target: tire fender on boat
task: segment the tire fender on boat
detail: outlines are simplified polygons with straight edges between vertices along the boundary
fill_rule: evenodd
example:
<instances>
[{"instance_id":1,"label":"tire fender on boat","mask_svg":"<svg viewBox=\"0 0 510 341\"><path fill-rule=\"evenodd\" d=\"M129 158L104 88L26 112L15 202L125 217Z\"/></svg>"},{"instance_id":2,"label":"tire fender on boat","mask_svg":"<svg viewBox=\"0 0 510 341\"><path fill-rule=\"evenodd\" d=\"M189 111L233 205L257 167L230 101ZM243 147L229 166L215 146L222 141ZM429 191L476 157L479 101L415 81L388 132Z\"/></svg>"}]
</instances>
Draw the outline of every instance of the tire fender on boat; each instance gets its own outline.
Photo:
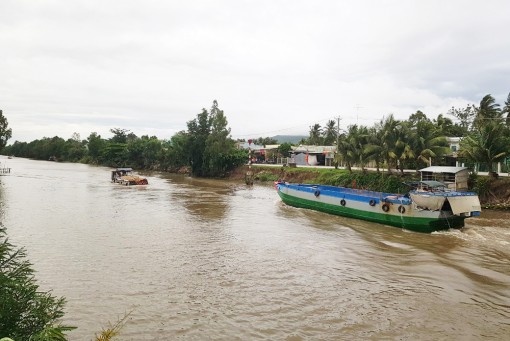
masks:
<instances>
[{"instance_id":1,"label":"tire fender on boat","mask_svg":"<svg viewBox=\"0 0 510 341\"><path fill-rule=\"evenodd\" d=\"M372 199L369 201L369 205L371 206L375 206L376 203L374 199Z\"/></svg>"},{"instance_id":2,"label":"tire fender on boat","mask_svg":"<svg viewBox=\"0 0 510 341\"><path fill-rule=\"evenodd\" d=\"M343 198L340 202L341 205L344 206L346 205L346 202Z\"/></svg>"},{"instance_id":3,"label":"tire fender on boat","mask_svg":"<svg viewBox=\"0 0 510 341\"><path fill-rule=\"evenodd\" d=\"M318 190L317 189L314 193L315 197L318 197L320 195L320 191Z\"/></svg>"},{"instance_id":4,"label":"tire fender on boat","mask_svg":"<svg viewBox=\"0 0 510 341\"><path fill-rule=\"evenodd\" d=\"M405 213L406 210L404 206L402 205L401 204L398 208L398 210L401 214Z\"/></svg>"},{"instance_id":5,"label":"tire fender on boat","mask_svg":"<svg viewBox=\"0 0 510 341\"><path fill-rule=\"evenodd\" d=\"M382 209L384 212L388 212L390 207L389 206L387 203L385 203L382 205Z\"/></svg>"}]
</instances>

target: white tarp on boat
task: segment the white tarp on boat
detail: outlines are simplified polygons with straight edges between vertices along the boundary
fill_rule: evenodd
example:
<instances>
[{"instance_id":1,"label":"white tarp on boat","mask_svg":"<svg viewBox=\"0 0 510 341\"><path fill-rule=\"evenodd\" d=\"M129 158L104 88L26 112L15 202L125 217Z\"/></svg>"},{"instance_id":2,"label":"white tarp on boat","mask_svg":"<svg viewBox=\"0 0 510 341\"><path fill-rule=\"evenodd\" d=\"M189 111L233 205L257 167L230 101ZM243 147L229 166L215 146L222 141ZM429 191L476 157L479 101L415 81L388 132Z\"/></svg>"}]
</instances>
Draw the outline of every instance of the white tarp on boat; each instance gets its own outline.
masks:
<instances>
[{"instance_id":1,"label":"white tarp on boat","mask_svg":"<svg viewBox=\"0 0 510 341\"><path fill-rule=\"evenodd\" d=\"M421 194L411 193L410 196L413 202L415 202L417 206L434 211L440 210L442 207L446 198L442 196L436 196L425 194Z\"/></svg>"},{"instance_id":2,"label":"white tarp on boat","mask_svg":"<svg viewBox=\"0 0 510 341\"><path fill-rule=\"evenodd\" d=\"M477 212L481 211L481 207L480 202L478 196L458 196L454 197L447 197L454 214L457 215L461 213L473 212Z\"/></svg>"}]
</instances>

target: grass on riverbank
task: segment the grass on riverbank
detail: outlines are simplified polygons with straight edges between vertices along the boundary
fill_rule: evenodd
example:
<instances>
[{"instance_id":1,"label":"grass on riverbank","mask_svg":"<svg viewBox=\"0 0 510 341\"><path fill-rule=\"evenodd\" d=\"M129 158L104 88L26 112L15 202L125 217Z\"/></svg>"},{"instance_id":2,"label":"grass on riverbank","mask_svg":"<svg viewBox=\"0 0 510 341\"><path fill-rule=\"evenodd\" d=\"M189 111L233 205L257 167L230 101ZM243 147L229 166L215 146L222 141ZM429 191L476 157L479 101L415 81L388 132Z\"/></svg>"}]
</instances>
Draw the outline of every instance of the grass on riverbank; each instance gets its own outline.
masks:
<instances>
[{"instance_id":1,"label":"grass on riverbank","mask_svg":"<svg viewBox=\"0 0 510 341\"><path fill-rule=\"evenodd\" d=\"M255 165L251 169L254 175L254 180L262 182L282 180L294 183L311 183L347 187L354 187L358 188L389 193L406 193L409 189L404 182L420 179L418 173L409 173L401 174L400 172L390 173L386 171L376 172L369 172L353 171L352 173L343 169L321 168L308 168L300 167L296 168ZM472 174L469 181L472 191L478 193L482 207L486 209L510 209L510 179L506 178L493 179L489 177ZM239 180L243 179L248 168L247 166L243 166L234 171L229 178Z\"/></svg>"},{"instance_id":2,"label":"grass on riverbank","mask_svg":"<svg viewBox=\"0 0 510 341\"><path fill-rule=\"evenodd\" d=\"M353 187L370 190L392 193L403 193L407 192L409 188L402 182L407 181L414 180L414 174L407 174L380 172L350 172L343 169L321 168L300 168L265 166L257 165L251 169L254 174L254 180L263 182L268 181L276 181L280 179L286 181L296 183L311 183L328 185L346 187ZM231 176L232 179L243 179L248 168L245 166L236 170Z\"/></svg>"}]
</instances>

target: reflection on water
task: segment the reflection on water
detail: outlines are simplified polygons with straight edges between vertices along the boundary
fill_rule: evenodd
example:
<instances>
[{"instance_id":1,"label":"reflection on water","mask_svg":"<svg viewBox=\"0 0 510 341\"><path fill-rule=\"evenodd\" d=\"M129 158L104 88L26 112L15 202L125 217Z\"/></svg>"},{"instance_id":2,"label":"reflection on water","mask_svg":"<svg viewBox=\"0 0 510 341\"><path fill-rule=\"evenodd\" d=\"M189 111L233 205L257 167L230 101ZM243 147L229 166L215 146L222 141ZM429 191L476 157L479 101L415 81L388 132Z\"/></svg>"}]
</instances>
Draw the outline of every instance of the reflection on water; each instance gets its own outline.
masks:
<instances>
[{"instance_id":1,"label":"reflection on water","mask_svg":"<svg viewBox=\"0 0 510 341\"><path fill-rule=\"evenodd\" d=\"M228 207L227 202L228 196L232 194L234 190L228 186L226 187L224 182L212 180L194 179L189 177L179 176L169 176L168 180L175 185L175 190L170 194L174 203L178 204L190 214L194 216L198 219L213 220L220 220L224 218L227 212Z\"/></svg>"},{"instance_id":2,"label":"reflection on water","mask_svg":"<svg viewBox=\"0 0 510 341\"><path fill-rule=\"evenodd\" d=\"M112 321L127 311L134 310L122 334L125 340L212 339L244 340L248 339L329 340L374 339L425 340L506 339L510 333L510 213L483 212L481 217L467 221L467 228L430 234L419 234L381 225L289 207L281 203L272 186L246 187L241 183L213 180L199 180L181 176L151 174L147 187L125 187L110 183L108 168L14 159L9 161L13 174L0 178L2 219L13 244L26 247L42 287L68 299L66 322L80 327L71 333L71 340L90 340L107 321Z\"/></svg>"}]
</instances>

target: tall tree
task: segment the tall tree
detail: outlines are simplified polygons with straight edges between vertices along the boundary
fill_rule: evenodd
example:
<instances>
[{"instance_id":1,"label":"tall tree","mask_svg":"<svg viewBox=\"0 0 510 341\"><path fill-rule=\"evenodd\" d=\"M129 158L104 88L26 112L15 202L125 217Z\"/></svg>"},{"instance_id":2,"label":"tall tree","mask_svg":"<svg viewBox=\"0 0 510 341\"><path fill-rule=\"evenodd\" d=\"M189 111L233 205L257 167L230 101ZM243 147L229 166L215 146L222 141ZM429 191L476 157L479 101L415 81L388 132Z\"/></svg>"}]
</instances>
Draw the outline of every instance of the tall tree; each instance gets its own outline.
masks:
<instances>
[{"instance_id":1,"label":"tall tree","mask_svg":"<svg viewBox=\"0 0 510 341\"><path fill-rule=\"evenodd\" d=\"M188 129L188 143L187 150L189 151L192 175L201 176L206 175L206 171L204 167L204 153L206 146L206 142L211 130L211 119L207 110L203 108L201 113L197 114L197 117L187 123Z\"/></svg>"},{"instance_id":2,"label":"tall tree","mask_svg":"<svg viewBox=\"0 0 510 341\"><path fill-rule=\"evenodd\" d=\"M0 151L6 146L7 142L12 136L12 132L11 128L8 127L8 123L7 119L3 114L2 110L0 110Z\"/></svg>"},{"instance_id":3,"label":"tall tree","mask_svg":"<svg viewBox=\"0 0 510 341\"><path fill-rule=\"evenodd\" d=\"M337 131L336 122L333 120L329 120L326 124L325 129L324 127L323 134L324 138L323 143L327 146L336 144L337 135Z\"/></svg>"},{"instance_id":4,"label":"tall tree","mask_svg":"<svg viewBox=\"0 0 510 341\"><path fill-rule=\"evenodd\" d=\"M418 160L425 164L429 164L430 160L438 158L449 152L448 143L446 137L441 135L442 131L429 121L430 122L422 122L417 125L415 131L410 140L411 145Z\"/></svg>"},{"instance_id":5,"label":"tall tree","mask_svg":"<svg viewBox=\"0 0 510 341\"><path fill-rule=\"evenodd\" d=\"M496 174L493 170L494 163L499 162L508 156L509 131L505 123L505 119L501 110L495 100L491 95L487 95L480 101L480 106L476 112L477 114L473 125L477 128L460 142L460 155L466 157L468 160L481 163L487 164L489 174L495 178Z\"/></svg>"},{"instance_id":6,"label":"tall tree","mask_svg":"<svg viewBox=\"0 0 510 341\"><path fill-rule=\"evenodd\" d=\"M110 139L111 142L116 143L126 144L128 141L128 137L129 129L113 128L109 130L115 135Z\"/></svg>"},{"instance_id":7,"label":"tall tree","mask_svg":"<svg viewBox=\"0 0 510 341\"><path fill-rule=\"evenodd\" d=\"M464 133L461 135L463 136L471 130L474 118L475 119L477 108L472 104L466 106L464 109L460 109L453 107L449 110L447 114L455 117L459 121L459 125Z\"/></svg>"},{"instance_id":8,"label":"tall tree","mask_svg":"<svg viewBox=\"0 0 510 341\"><path fill-rule=\"evenodd\" d=\"M384 159L387 165L388 172L391 172L391 167L396 165L396 161L398 158L396 150L396 146L399 138L398 132L401 122L395 119L391 113L387 118L383 118L380 123L381 129L381 139L382 145L381 152Z\"/></svg>"},{"instance_id":9,"label":"tall tree","mask_svg":"<svg viewBox=\"0 0 510 341\"><path fill-rule=\"evenodd\" d=\"M88 154L92 161L92 162L97 163L100 158L101 153L106 143L96 132L92 132L87 139L87 144Z\"/></svg>"},{"instance_id":10,"label":"tall tree","mask_svg":"<svg viewBox=\"0 0 510 341\"><path fill-rule=\"evenodd\" d=\"M450 118L446 117L441 114L439 114L437 118L433 120L434 125L435 125L439 135L449 137L461 137L467 134L467 131L458 124L453 122Z\"/></svg>"},{"instance_id":11,"label":"tall tree","mask_svg":"<svg viewBox=\"0 0 510 341\"><path fill-rule=\"evenodd\" d=\"M179 131L171 137L170 141L167 141L164 146L163 158L162 162L162 166L164 170L172 169L177 169L186 166L190 165L190 154L187 149L187 146L191 144L187 141L189 140L189 135L184 131Z\"/></svg>"},{"instance_id":12,"label":"tall tree","mask_svg":"<svg viewBox=\"0 0 510 341\"><path fill-rule=\"evenodd\" d=\"M493 121L489 121L461 140L460 145L460 150L459 154L470 161L487 164L489 175L492 177L496 177L496 173L494 171L494 163L502 161L505 157L509 155L508 146L510 142L508 137L508 129L501 123Z\"/></svg>"},{"instance_id":13,"label":"tall tree","mask_svg":"<svg viewBox=\"0 0 510 341\"><path fill-rule=\"evenodd\" d=\"M216 177L225 175L228 170L229 165L227 161L228 156L235 146L235 142L230 137L230 128L228 128L228 122L223 111L219 109L217 101L215 100L211 109L210 114L211 129L206 141L206 147L204 151L204 158L207 175Z\"/></svg>"},{"instance_id":14,"label":"tall tree","mask_svg":"<svg viewBox=\"0 0 510 341\"><path fill-rule=\"evenodd\" d=\"M312 145L320 145L322 142L322 129L320 125L321 124L315 124L312 126L310 126L309 136L308 143Z\"/></svg>"},{"instance_id":15,"label":"tall tree","mask_svg":"<svg viewBox=\"0 0 510 341\"><path fill-rule=\"evenodd\" d=\"M502 115L501 110L493 97L488 93L481 101L479 106L476 111L476 116L473 123L476 128L479 128L492 120L500 120Z\"/></svg>"},{"instance_id":16,"label":"tall tree","mask_svg":"<svg viewBox=\"0 0 510 341\"><path fill-rule=\"evenodd\" d=\"M505 102L505 104L503 108L502 109L502 114L505 115L506 115L506 125L509 126L510 126L510 93L509 93Z\"/></svg>"}]
</instances>

